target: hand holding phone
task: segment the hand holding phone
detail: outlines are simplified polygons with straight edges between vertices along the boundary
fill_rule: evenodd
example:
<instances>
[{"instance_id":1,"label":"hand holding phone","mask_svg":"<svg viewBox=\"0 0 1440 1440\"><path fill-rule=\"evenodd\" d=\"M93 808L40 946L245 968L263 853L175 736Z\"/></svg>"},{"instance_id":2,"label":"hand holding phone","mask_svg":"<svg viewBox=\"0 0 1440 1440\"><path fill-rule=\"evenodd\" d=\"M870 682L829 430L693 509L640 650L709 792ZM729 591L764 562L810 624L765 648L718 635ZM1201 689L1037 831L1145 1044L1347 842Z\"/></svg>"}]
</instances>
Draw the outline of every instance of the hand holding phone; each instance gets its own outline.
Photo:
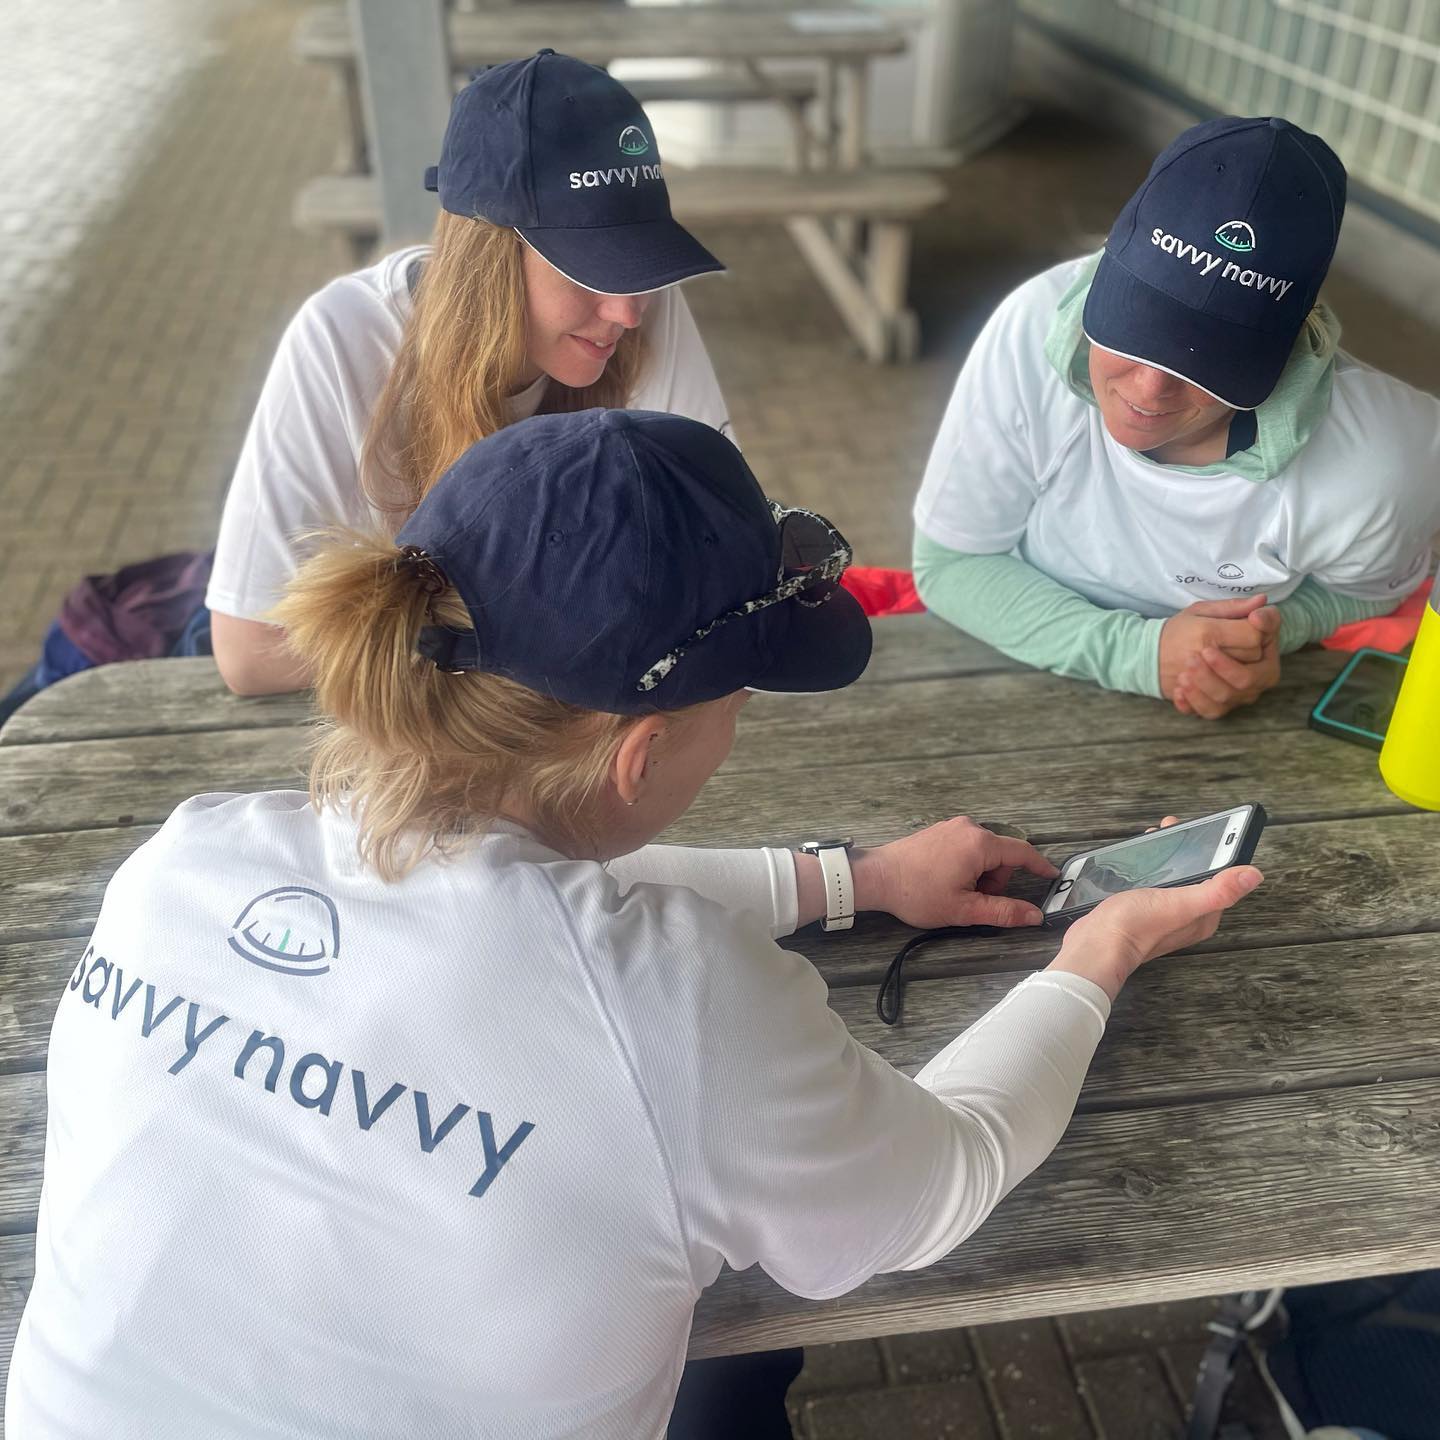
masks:
<instances>
[{"instance_id":1,"label":"hand holding phone","mask_svg":"<svg viewBox=\"0 0 1440 1440\"><path fill-rule=\"evenodd\" d=\"M1198 884L1161 889L1132 890L1109 897L1072 925L1055 960L1046 968L1080 975L1099 985L1113 1002L1128 977L1145 962L1201 942L1216 933L1223 913L1261 884L1264 875L1252 865L1230 866Z\"/></svg>"},{"instance_id":2,"label":"hand holding phone","mask_svg":"<svg viewBox=\"0 0 1440 1440\"><path fill-rule=\"evenodd\" d=\"M1074 855L1066 861L1041 906L1047 925L1066 924L1089 912L1109 896L1132 890L1192 885L1228 867L1247 863L1254 853L1267 817L1259 804L1247 804Z\"/></svg>"}]
</instances>

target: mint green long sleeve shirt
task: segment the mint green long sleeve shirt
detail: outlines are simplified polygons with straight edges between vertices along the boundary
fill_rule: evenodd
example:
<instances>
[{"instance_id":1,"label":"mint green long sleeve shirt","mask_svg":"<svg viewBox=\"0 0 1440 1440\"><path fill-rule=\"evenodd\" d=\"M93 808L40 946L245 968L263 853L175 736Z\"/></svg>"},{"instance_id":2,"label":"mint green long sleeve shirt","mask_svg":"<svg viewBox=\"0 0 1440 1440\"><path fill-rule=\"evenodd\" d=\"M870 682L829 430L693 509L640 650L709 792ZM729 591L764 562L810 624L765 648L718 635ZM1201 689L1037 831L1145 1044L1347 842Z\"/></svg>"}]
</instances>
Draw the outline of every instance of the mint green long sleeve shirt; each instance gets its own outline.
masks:
<instances>
[{"instance_id":1,"label":"mint green long sleeve shirt","mask_svg":"<svg viewBox=\"0 0 1440 1440\"><path fill-rule=\"evenodd\" d=\"M952 550L916 532L913 559L917 590L930 611L1022 663L1113 689L1160 698L1159 665L1160 632L1166 620L1097 606L1017 557L1009 554L968 554ZM1340 625L1389 613L1397 602L1361 600L1337 594L1306 578L1292 595L1279 603L1281 653L1288 653L1324 638Z\"/></svg>"}]
</instances>

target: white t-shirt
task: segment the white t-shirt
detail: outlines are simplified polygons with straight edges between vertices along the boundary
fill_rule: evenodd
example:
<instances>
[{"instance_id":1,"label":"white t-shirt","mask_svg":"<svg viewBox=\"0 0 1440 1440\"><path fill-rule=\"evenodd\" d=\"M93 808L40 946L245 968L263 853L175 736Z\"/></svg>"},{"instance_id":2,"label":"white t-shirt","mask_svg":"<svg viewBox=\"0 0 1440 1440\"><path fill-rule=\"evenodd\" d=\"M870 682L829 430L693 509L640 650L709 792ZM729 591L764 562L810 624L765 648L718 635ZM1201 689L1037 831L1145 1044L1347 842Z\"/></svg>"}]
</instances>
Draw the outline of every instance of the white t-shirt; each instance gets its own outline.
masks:
<instances>
[{"instance_id":1,"label":"white t-shirt","mask_svg":"<svg viewBox=\"0 0 1440 1440\"><path fill-rule=\"evenodd\" d=\"M1045 358L1044 346L1058 303L1088 261L1065 261L1022 285L1001 304L976 340L955 387L929 460L913 514L919 531L944 547L968 553L1012 553L1099 606L1165 617L1192 603L1265 591L1273 602L1289 596L1306 576L1341 594L1371 600L1400 599L1422 579L1430 559L1430 539L1440 528L1440 401L1343 355L1338 358L1329 410L1291 462L1264 483L1231 474L1195 474L1155 462L1113 440L1096 409L1069 389Z\"/></svg>"},{"instance_id":2,"label":"white t-shirt","mask_svg":"<svg viewBox=\"0 0 1440 1440\"><path fill-rule=\"evenodd\" d=\"M1109 1011L1104 993L1086 979L1047 972L1028 979L911 1081L848 1037L813 966L769 937L795 921L793 865L786 852L711 852L652 847L609 867L562 858L512 827L387 886L358 863L352 821L284 793L191 799L118 870L58 1010L49 1048L49 1114L34 1284L13 1355L5 1423L17 1440L344 1437L636 1440L662 1435L681 1371L694 1301L722 1267L760 1264L784 1286L807 1297L837 1296L878 1271L929 1264L966 1236L1060 1137ZM698 888L638 879L652 870Z\"/></svg>"},{"instance_id":3,"label":"white t-shirt","mask_svg":"<svg viewBox=\"0 0 1440 1440\"><path fill-rule=\"evenodd\" d=\"M393 253L367 269L335 279L305 302L284 333L257 404L226 500L206 602L211 609L239 618L260 619L274 606L304 555L297 537L330 527L373 528L382 520L362 494L358 460L376 402L393 365L413 303L407 278L411 265L427 255L427 247L412 247ZM629 407L688 416L733 436L726 407L709 358L679 287L657 292L643 320L648 356ZM548 380L544 377L511 399L510 421L527 418L539 409Z\"/></svg>"}]
</instances>

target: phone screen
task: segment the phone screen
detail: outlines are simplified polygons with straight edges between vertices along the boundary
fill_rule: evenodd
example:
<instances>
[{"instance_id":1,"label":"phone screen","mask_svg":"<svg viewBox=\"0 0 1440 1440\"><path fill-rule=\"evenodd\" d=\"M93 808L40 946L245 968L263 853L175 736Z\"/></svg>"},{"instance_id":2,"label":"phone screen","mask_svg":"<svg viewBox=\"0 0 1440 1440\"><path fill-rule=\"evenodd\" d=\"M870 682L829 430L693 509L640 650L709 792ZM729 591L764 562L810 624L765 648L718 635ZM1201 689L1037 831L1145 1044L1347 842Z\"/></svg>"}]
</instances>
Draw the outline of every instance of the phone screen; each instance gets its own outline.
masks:
<instances>
[{"instance_id":1,"label":"phone screen","mask_svg":"<svg viewBox=\"0 0 1440 1440\"><path fill-rule=\"evenodd\" d=\"M1097 903L1110 895L1136 888L1160 886L1209 872L1222 841L1243 823L1243 816L1226 813L1193 825L1169 827L1091 854L1084 864L1063 902L1066 909Z\"/></svg>"},{"instance_id":2,"label":"phone screen","mask_svg":"<svg viewBox=\"0 0 1440 1440\"><path fill-rule=\"evenodd\" d=\"M1322 706L1324 720L1358 732L1376 741L1383 741L1405 672L1403 658L1384 654L1366 653L1358 656L1350 666L1336 689L1325 697Z\"/></svg>"}]
</instances>

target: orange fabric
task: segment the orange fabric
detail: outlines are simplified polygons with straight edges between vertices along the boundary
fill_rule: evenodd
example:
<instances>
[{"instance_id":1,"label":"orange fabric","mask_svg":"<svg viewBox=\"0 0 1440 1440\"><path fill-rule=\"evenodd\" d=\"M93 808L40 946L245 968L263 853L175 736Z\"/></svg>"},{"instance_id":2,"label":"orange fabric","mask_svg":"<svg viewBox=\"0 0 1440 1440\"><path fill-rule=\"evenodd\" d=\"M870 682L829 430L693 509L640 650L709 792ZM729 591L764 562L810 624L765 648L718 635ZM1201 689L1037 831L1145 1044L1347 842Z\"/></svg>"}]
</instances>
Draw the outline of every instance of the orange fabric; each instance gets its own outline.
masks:
<instances>
[{"instance_id":1,"label":"orange fabric","mask_svg":"<svg viewBox=\"0 0 1440 1440\"><path fill-rule=\"evenodd\" d=\"M1354 622L1341 626L1322 642L1325 648L1349 652L1368 647L1395 653L1402 651L1415 640L1432 583L1428 579L1390 615Z\"/></svg>"},{"instance_id":2,"label":"orange fabric","mask_svg":"<svg viewBox=\"0 0 1440 1440\"><path fill-rule=\"evenodd\" d=\"M912 571L864 566L852 566L843 573L841 584L858 600L867 616L874 617L922 612L926 608L916 592Z\"/></svg>"}]
</instances>

